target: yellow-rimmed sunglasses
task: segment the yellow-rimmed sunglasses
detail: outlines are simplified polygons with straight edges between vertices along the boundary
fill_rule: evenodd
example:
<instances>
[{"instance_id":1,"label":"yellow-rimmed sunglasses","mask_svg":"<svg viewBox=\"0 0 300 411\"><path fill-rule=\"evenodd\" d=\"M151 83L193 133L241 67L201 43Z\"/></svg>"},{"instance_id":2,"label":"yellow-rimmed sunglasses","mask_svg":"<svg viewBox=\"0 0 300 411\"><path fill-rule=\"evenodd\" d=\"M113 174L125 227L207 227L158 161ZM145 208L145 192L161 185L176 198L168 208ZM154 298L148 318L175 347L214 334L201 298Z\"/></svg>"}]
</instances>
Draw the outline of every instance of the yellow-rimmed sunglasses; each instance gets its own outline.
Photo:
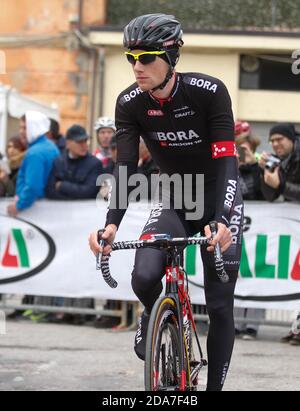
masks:
<instances>
[{"instance_id":1,"label":"yellow-rimmed sunglasses","mask_svg":"<svg viewBox=\"0 0 300 411\"><path fill-rule=\"evenodd\" d=\"M144 51L144 52L136 54L129 52L125 52L127 59L130 64L135 65L138 60L141 64L146 65L151 63L155 61L157 55L158 56L167 53L164 51Z\"/></svg>"}]
</instances>

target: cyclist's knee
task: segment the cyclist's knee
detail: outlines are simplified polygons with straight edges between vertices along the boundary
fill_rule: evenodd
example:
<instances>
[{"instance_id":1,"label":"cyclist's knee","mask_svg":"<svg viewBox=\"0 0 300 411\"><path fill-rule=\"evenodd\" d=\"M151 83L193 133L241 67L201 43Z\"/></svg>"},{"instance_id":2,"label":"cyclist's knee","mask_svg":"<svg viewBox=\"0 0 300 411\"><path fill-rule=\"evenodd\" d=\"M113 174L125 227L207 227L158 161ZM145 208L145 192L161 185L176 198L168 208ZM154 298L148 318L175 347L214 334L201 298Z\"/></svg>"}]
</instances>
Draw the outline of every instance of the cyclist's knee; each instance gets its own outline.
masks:
<instances>
[{"instance_id":1,"label":"cyclist's knee","mask_svg":"<svg viewBox=\"0 0 300 411\"><path fill-rule=\"evenodd\" d=\"M229 319L233 317L233 303L229 301L211 301L207 303L207 309L210 319L218 320L224 322Z\"/></svg>"},{"instance_id":2,"label":"cyclist's knee","mask_svg":"<svg viewBox=\"0 0 300 411\"><path fill-rule=\"evenodd\" d=\"M212 282L206 284L206 298L207 310L210 317L215 319L219 319L222 321L233 317L234 295L234 290L235 286L234 283L223 284L219 282Z\"/></svg>"},{"instance_id":3,"label":"cyclist's knee","mask_svg":"<svg viewBox=\"0 0 300 411\"><path fill-rule=\"evenodd\" d=\"M132 284L133 290L137 293L140 291L144 291L151 292L152 289L157 286L157 285L161 280L161 275L157 275L160 274L154 269L150 267L145 267L141 270L139 270L135 267L132 273Z\"/></svg>"}]
</instances>

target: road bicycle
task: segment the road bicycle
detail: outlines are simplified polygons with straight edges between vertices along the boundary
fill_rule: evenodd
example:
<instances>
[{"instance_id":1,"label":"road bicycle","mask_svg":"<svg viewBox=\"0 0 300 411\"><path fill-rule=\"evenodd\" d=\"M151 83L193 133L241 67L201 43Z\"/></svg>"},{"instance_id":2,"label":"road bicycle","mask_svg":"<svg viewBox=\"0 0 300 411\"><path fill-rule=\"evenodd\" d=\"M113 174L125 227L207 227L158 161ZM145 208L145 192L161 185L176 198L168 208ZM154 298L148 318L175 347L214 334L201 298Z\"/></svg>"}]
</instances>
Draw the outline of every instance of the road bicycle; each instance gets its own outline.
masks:
<instances>
[{"instance_id":1,"label":"road bicycle","mask_svg":"<svg viewBox=\"0 0 300 411\"><path fill-rule=\"evenodd\" d=\"M116 242L111 245L112 251L121 250L148 248L154 248L166 251L166 260L165 275L166 283L165 294L156 301L151 313L147 334L144 374L145 391L196 391L198 384L198 376L201 369L208 365L203 355L193 314L189 292L189 283L187 274L183 267L183 250L189 245L198 245L205 246L209 245L211 240L204 237L172 238L167 234L153 234L150 239L142 240ZM116 288L118 284L110 273L109 263L110 255L99 254L97 258L97 269L102 271L103 278L110 287ZM218 243L214 251L215 266L218 276L223 283L229 282L229 278L224 268L224 265L220 247ZM98 242L103 248L106 244L102 237L104 230L98 230ZM217 222L211 222L210 227L213 239L217 233ZM199 353L196 355L195 344Z\"/></svg>"}]
</instances>

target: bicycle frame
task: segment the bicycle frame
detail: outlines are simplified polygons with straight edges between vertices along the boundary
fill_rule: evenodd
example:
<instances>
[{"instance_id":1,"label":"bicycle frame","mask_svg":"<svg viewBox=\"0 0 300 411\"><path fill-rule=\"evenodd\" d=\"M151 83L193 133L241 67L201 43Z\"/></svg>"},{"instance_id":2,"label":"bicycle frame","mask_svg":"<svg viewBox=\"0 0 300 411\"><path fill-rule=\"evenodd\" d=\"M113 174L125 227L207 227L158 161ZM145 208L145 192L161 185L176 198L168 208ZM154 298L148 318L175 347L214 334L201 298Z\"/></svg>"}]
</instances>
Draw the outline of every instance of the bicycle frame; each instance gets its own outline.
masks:
<instances>
[{"instance_id":1,"label":"bicycle frame","mask_svg":"<svg viewBox=\"0 0 300 411\"><path fill-rule=\"evenodd\" d=\"M171 260L171 265L167 265L165 273L166 283L166 297L172 298L175 302L177 309L181 350L184 358L182 358L183 369L181 371L181 382L180 391L185 391L187 384L187 379L185 365L186 364L188 369L190 369L189 348L189 339L192 335L185 335L184 322L185 320L190 321L195 334L201 360L196 374L196 378L202 367L207 365L207 361L203 359L203 355L197 334L196 324L194 319L189 295L185 288L185 273L181 265L181 253L175 248L169 252L168 259ZM190 374L190 384L193 385L194 378ZM188 279L186 279L187 283Z\"/></svg>"},{"instance_id":2,"label":"bicycle frame","mask_svg":"<svg viewBox=\"0 0 300 411\"><path fill-rule=\"evenodd\" d=\"M216 237L218 224L215 220L209 223L212 235L211 239L204 237L172 238L167 234L153 234L150 239L145 240L125 241L111 244L112 251L129 249L154 248L167 251L167 262L165 271L166 281L166 297L175 304L178 323L179 341L182 355L181 362L182 366L180 390L191 389L197 385L197 380L198 374L202 367L207 365L207 361L203 357L203 356L192 311L188 289L188 278L181 264L181 255L184 248L189 245L209 245L211 240ZM97 270L101 270L104 279L110 287L115 288L119 285L110 274L109 263L110 255L97 254ZM221 284L229 282L229 277L224 268L224 264L222 256L220 244L216 243L214 251L215 268ZM190 363L190 337L189 323L191 323L195 336L200 355L200 362L195 360ZM104 230L99 230L98 235L98 242L103 248L106 244L102 237ZM187 381L186 368L189 373L189 380L187 385ZM185 288L185 274L186 276L186 285L187 291ZM191 373L191 363L194 368Z\"/></svg>"}]
</instances>

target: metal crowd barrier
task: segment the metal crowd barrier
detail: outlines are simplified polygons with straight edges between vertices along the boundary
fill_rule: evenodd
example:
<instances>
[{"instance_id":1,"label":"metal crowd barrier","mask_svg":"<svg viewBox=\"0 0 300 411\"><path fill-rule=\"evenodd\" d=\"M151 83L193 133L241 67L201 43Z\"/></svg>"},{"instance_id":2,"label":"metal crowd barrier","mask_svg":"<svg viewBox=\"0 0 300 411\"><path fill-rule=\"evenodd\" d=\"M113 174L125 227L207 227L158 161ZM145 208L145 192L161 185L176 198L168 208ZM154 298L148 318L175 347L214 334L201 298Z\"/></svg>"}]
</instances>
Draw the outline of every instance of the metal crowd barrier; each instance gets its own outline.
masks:
<instances>
[{"instance_id":1,"label":"metal crowd barrier","mask_svg":"<svg viewBox=\"0 0 300 411\"><path fill-rule=\"evenodd\" d=\"M95 308L69 307L53 305L31 304L25 304L19 303L21 297L13 295L1 295L0 304L0 311L7 313L16 310L22 311L31 310L37 313L41 312L46 313L57 313L74 314L116 317L120 317L120 325L115 328L121 330L135 330L138 319L142 311L142 306L140 303L132 301L121 301L121 309L108 309L104 307L104 301L102 308L97 307ZM297 312L284 310L266 310L265 316L263 319L238 317L235 318L236 323L243 324L247 323L271 326L275 326L290 327L297 315ZM199 321L210 322L204 305L193 305L193 310L195 315L195 319ZM129 311L131 313L129 319Z\"/></svg>"}]
</instances>

